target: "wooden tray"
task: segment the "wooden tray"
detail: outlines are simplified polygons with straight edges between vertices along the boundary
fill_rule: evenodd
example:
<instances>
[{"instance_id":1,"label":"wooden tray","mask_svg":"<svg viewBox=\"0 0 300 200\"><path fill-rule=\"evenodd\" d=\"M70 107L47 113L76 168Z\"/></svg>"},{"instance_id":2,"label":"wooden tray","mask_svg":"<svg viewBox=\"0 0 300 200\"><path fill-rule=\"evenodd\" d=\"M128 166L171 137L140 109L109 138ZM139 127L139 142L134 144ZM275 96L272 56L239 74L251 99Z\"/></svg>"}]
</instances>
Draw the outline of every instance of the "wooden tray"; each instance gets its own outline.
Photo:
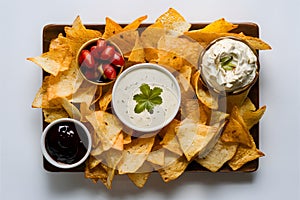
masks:
<instances>
[{"instance_id":1,"label":"wooden tray","mask_svg":"<svg viewBox=\"0 0 300 200\"><path fill-rule=\"evenodd\" d=\"M71 25L55 24L48 24L43 29L43 53L48 51L51 40L57 37L59 33L64 33L64 27ZM255 37L259 37L259 28L257 24L251 23L236 23L240 26L232 32L238 33L242 32L247 35ZM242 167L236 171L232 171L229 166L225 165L218 172L229 172L233 173L240 172L253 172L258 169L259 161L257 158L256 160L249 162ZM43 157L43 163L44 169L50 172L83 172L86 164L83 164L75 168L71 169L61 169L56 167L52 165ZM252 101L256 107L259 107L259 78L255 85L251 89L248 96ZM196 162L192 162L187 168L186 171L207 172L209 171L203 167ZM250 131L257 146L259 149L259 124L254 125ZM84 25L90 29L98 30L103 33L104 31L105 25L98 25L93 24L89 25ZM192 24L191 30L198 29L202 28L208 24L202 23L198 23L196 24ZM43 121L43 130L47 125L47 123ZM142 24L141 27L145 27L149 26L149 24ZM43 71L43 77L47 74Z\"/></svg>"}]
</instances>

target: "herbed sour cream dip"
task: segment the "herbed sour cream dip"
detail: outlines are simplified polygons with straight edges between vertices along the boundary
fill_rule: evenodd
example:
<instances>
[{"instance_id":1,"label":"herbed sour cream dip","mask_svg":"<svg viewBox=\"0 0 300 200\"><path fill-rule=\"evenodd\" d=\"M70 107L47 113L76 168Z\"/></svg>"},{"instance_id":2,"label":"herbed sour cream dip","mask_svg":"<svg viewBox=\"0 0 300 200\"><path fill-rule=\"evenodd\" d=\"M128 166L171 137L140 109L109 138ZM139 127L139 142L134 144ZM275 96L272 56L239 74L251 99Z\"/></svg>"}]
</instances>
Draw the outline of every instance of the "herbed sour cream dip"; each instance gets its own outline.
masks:
<instances>
[{"instance_id":1,"label":"herbed sour cream dip","mask_svg":"<svg viewBox=\"0 0 300 200\"><path fill-rule=\"evenodd\" d=\"M132 129L139 132L151 133L159 130L169 123L176 115L180 105L181 97L180 88L174 76L167 70L157 65L146 63L133 66L123 72L116 81L113 90L112 104L114 113L120 120L123 124ZM133 99L134 95L141 93L140 88L141 84L148 84L151 88L158 87L162 89L161 97L162 99L162 104L154 106L153 113L150 113L146 110L140 113L136 113L134 109L137 102Z\"/></svg>"},{"instance_id":2,"label":"herbed sour cream dip","mask_svg":"<svg viewBox=\"0 0 300 200\"><path fill-rule=\"evenodd\" d=\"M213 43L204 53L202 57L201 64L201 76L207 84L216 90L220 92L224 91L228 92L232 92L240 89L245 87L253 82L256 76L258 70L257 57L251 48L243 42L236 39L227 38L223 38Z\"/></svg>"}]
</instances>

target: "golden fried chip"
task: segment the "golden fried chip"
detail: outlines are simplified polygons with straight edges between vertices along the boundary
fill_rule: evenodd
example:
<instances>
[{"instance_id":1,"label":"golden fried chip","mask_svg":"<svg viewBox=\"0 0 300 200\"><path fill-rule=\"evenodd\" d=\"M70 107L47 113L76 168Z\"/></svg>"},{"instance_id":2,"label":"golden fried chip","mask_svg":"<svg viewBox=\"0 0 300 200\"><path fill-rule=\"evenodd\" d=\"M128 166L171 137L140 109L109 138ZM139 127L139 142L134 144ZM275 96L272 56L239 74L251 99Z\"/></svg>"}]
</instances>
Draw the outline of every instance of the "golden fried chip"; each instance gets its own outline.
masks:
<instances>
[{"instance_id":1,"label":"golden fried chip","mask_svg":"<svg viewBox=\"0 0 300 200\"><path fill-rule=\"evenodd\" d=\"M169 34L174 35L181 35L185 32L188 31L191 26L191 24L186 21L183 16L180 15L175 9L171 8L169 8L168 11L161 15L156 21L157 22L161 22L166 29L169 30Z\"/></svg>"},{"instance_id":2,"label":"golden fried chip","mask_svg":"<svg viewBox=\"0 0 300 200\"><path fill-rule=\"evenodd\" d=\"M193 66L191 67L197 68L198 66L198 62L200 54L200 53L203 49L203 48L198 42L194 41L189 38L183 36L179 37L167 35L163 35L158 42L157 46L158 50L164 52L169 52L171 56L172 55L183 58L183 64Z\"/></svg>"},{"instance_id":3,"label":"golden fried chip","mask_svg":"<svg viewBox=\"0 0 300 200\"><path fill-rule=\"evenodd\" d=\"M106 21L105 30L102 37L103 39L107 39L116 34L120 33L122 31L122 27L117 23L115 21L108 17L105 17Z\"/></svg>"},{"instance_id":4,"label":"golden fried chip","mask_svg":"<svg viewBox=\"0 0 300 200\"><path fill-rule=\"evenodd\" d=\"M181 108L180 106L181 113L181 117L182 119L187 118L191 119L196 122L200 122L203 124L205 124L207 119L207 116L200 116L202 115L206 115L206 113L203 113L201 107L202 106L198 99L192 99L184 98L183 100L182 98Z\"/></svg>"},{"instance_id":5,"label":"golden fried chip","mask_svg":"<svg viewBox=\"0 0 300 200\"><path fill-rule=\"evenodd\" d=\"M191 30L193 31L186 32L185 35L199 42L202 46L206 46L214 40L221 37L225 37L230 36L239 38L247 42L253 49L262 50L270 50L271 48L272 47L262 40L258 38L249 36L245 36L244 34L230 33L221 33L203 32L200 30Z\"/></svg>"},{"instance_id":6,"label":"golden fried chip","mask_svg":"<svg viewBox=\"0 0 300 200\"><path fill-rule=\"evenodd\" d=\"M123 134L123 141L124 145L127 144L131 143L132 139L131 140L131 135L128 134L123 131L121 131L121 134Z\"/></svg>"},{"instance_id":7,"label":"golden fried chip","mask_svg":"<svg viewBox=\"0 0 300 200\"><path fill-rule=\"evenodd\" d=\"M153 150L150 152L147 158L147 162L148 161L156 165L163 166L164 164L164 157L165 149L161 148L155 150Z\"/></svg>"},{"instance_id":8,"label":"golden fried chip","mask_svg":"<svg viewBox=\"0 0 300 200\"><path fill-rule=\"evenodd\" d=\"M61 104L64 109L68 114L71 118L79 120L81 119L81 114L78 108L73 104L66 98L60 98L59 100Z\"/></svg>"},{"instance_id":9,"label":"golden fried chip","mask_svg":"<svg viewBox=\"0 0 300 200\"><path fill-rule=\"evenodd\" d=\"M242 145L239 145L236 153L232 159L228 161L228 165L233 169L231 170L236 170L243 166L245 164L260 157L264 156L264 153L257 149L256 145L252 136L249 133L249 135L251 142L251 146L250 148Z\"/></svg>"},{"instance_id":10,"label":"golden fried chip","mask_svg":"<svg viewBox=\"0 0 300 200\"><path fill-rule=\"evenodd\" d=\"M176 132L175 131L177 126L179 126L180 122L179 120L175 119L174 119L161 131L165 131L165 134L161 142L160 141L160 146L161 144L163 148L167 149L172 152L179 155L182 155L183 152L182 151L180 145L176 136Z\"/></svg>"},{"instance_id":11,"label":"golden fried chip","mask_svg":"<svg viewBox=\"0 0 300 200\"><path fill-rule=\"evenodd\" d=\"M210 119L209 124L212 125L216 124L217 123L223 123L230 115L227 113L220 111L216 110L212 110L210 115Z\"/></svg>"},{"instance_id":12,"label":"golden fried chip","mask_svg":"<svg viewBox=\"0 0 300 200\"><path fill-rule=\"evenodd\" d=\"M263 115L266 109L266 106L262 106L262 107L256 110L255 106L254 105L248 97L240 108L239 106L239 112L243 119L248 129L250 129L256 124L257 124Z\"/></svg>"},{"instance_id":13,"label":"golden fried chip","mask_svg":"<svg viewBox=\"0 0 300 200\"><path fill-rule=\"evenodd\" d=\"M124 145L123 156L122 154L122 159L119 164L118 169L120 174L130 173L134 173L135 172L140 168L147 158L149 154L154 143L154 137L149 137L151 138L138 138L133 140L130 144Z\"/></svg>"},{"instance_id":14,"label":"golden fried chip","mask_svg":"<svg viewBox=\"0 0 300 200\"><path fill-rule=\"evenodd\" d=\"M41 55L36 57L28 58L26 59L33 62L39 66L45 71L55 76L60 72L68 69L71 63L73 58L71 48L70 50L69 40L61 34L59 34L58 37L51 41L49 51Z\"/></svg>"},{"instance_id":15,"label":"golden fried chip","mask_svg":"<svg viewBox=\"0 0 300 200\"><path fill-rule=\"evenodd\" d=\"M93 112L87 104L86 102L82 102L81 104L80 102L79 109L81 114L81 118L80 121L85 122L87 122L86 116L91 114Z\"/></svg>"},{"instance_id":16,"label":"golden fried chip","mask_svg":"<svg viewBox=\"0 0 300 200\"><path fill-rule=\"evenodd\" d=\"M35 108L61 108L61 105L56 101L51 101L51 103L48 99L48 92L49 82L50 76L46 76L43 81L42 84L42 85L38 91L32 103L32 107Z\"/></svg>"},{"instance_id":17,"label":"golden fried chip","mask_svg":"<svg viewBox=\"0 0 300 200\"><path fill-rule=\"evenodd\" d=\"M90 156L87 161L86 163L86 167L89 169L93 169L94 168L101 163L101 160L94 158L96 157Z\"/></svg>"},{"instance_id":18,"label":"golden fried chip","mask_svg":"<svg viewBox=\"0 0 300 200\"><path fill-rule=\"evenodd\" d=\"M135 44L132 50L128 59L128 61L136 63L141 63L145 62L145 53L144 49L142 45L139 37L137 37L136 40Z\"/></svg>"},{"instance_id":19,"label":"golden fried chip","mask_svg":"<svg viewBox=\"0 0 300 200\"><path fill-rule=\"evenodd\" d=\"M218 128L218 126L207 126L193 121L193 120L186 118L180 124L177 128L176 131L177 135L176 135L180 144L182 150L188 161L192 160L195 156L202 156L207 153L208 147L214 146L221 132ZM190 134L185 134L188 133Z\"/></svg>"},{"instance_id":20,"label":"golden fried chip","mask_svg":"<svg viewBox=\"0 0 300 200\"><path fill-rule=\"evenodd\" d=\"M105 111L107 110L108 106L110 103L112 99L112 88L111 88L100 98L99 102L99 106L100 110Z\"/></svg>"},{"instance_id":21,"label":"golden fried chip","mask_svg":"<svg viewBox=\"0 0 300 200\"><path fill-rule=\"evenodd\" d=\"M216 97L212 95L209 90L205 90L205 89L200 80L199 81L200 75L200 71L197 71L192 77L192 85L194 86L196 94L199 100L205 105L209 108L212 109L217 109L218 107L218 102Z\"/></svg>"},{"instance_id":22,"label":"golden fried chip","mask_svg":"<svg viewBox=\"0 0 300 200\"><path fill-rule=\"evenodd\" d=\"M166 154L165 159L165 163L166 163L164 167L158 169L158 171L164 182L169 182L176 179L184 172L187 167L189 163L186 158L187 157L183 156L178 157L178 155L170 152Z\"/></svg>"},{"instance_id":23,"label":"golden fried chip","mask_svg":"<svg viewBox=\"0 0 300 200\"><path fill-rule=\"evenodd\" d=\"M144 186L148 179L151 174L152 170L153 172L153 167L148 163L150 162L144 162L142 166L138 169L136 173L129 173L127 174L130 179L137 187L142 188Z\"/></svg>"},{"instance_id":24,"label":"golden fried chip","mask_svg":"<svg viewBox=\"0 0 300 200\"><path fill-rule=\"evenodd\" d=\"M141 41L143 45L144 48L157 48L158 41L159 41L161 37L165 35L165 32L163 24L159 21L152 24L145 29L141 34Z\"/></svg>"},{"instance_id":25,"label":"golden fried chip","mask_svg":"<svg viewBox=\"0 0 300 200\"><path fill-rule=\"evenodd\" d=\"M115 142L122 129L122 127L117 118L113 115L109 113L102 111L96 111L90 114L91 115L86 116L87 120L91 123L95 131L97 136L101 142L104 150L107 150L111 148Z\"/></svg>"},{"instance_id":26,"label":"golden fried chip","mask_svg":"<svg viewBox=\"0 0 300 200\"><path fill-rule=\"evenodd\" d=\"M95 163L86 165L85 172L85 177L91 179L106 179L107 177L107 173L105 169L99 164L98 163L95 167L94 164ZM90 160L89 162L91 162Z\"/></svg>"},{"instance_id":27,"label":"golden fried chip","mask_svg":"<svg viewBox=\"0 0 300 200\"><path fill-rule=\"evenodd\" d=\"M71 102L76 103L86 103L87 106L90 106L94 100L97 89L97 85L89 83L85 81L71 97Z\"/></svg>"},{"instance_id":28,"label":"golden fried chip","mask_svg":"<svg viewBox=\"0 0 300 200\"><path fill-rule=\"evenodd\" d=\"M239 143L245 145L249 147L251 146L251 139L250 134L243 119L240 115L237 107L234 107L232 110L229 120L229 121L226 126L225 129L222 134L221 139L225 142L235 143Z\"/></svg>"},{"instance_id":29,"label":"golden fried chip","mask_svg":"<svg viewBox=\"0 0 300 200\"><path fill-rule=\"evenodd\" d=\"M92 134L93 145L92 148L90 155L93 156L99 160L102 161L103 157L101 156L102 154L105 150L104 151L103 146L101 142L97 136L96 134Z\"/></svg>"},{"instance_id":30,"label":"golden fried chip","mask_svg":"<svg viewBox=\"0 0 300 200\"><path fill-rule=\"evenodd\" d=\"M112 147L114 149L121 151L123 150L124 143L123 134L119 134L115 142Z\"/></svg>"},{"instance_id":31,"label":"golden fried chip","mask_svg":"<svg viewBox=\"0 0 300 200\"><path fill-rule=\"evenodd\" d=\"M190 85L192 71L192 67L188 66L189 65L185 65L179 70L179 74L176 77L176 78L180 85L183 90L183 91L187 92L190 88L191 90L191 83Z\"/></svg>"},{"instance_id":32,"label":"golden fried chip","mask_svg":"<svg viewBox=\"0 0 300 200\"><path fill-rule=\"evenodd\" d=\"M215 172L219 170L223 165L235 155L238 145L239 144L232 144L226 143L219 139L216 144L209 153L208 155L207 155L203 158L196 157L195 160L197 162L204 167L213 172Z\"/></svg>"},{"instance_id":33,"label":"golden fried chip","mask_svg":"<svg viewBox=\"0 0 300 200\"><path fill-rule=\"evenodd\" d=\"M63 72L61 72L56 76L54 76L50 75L48 84L49 84L47 89L48 97L48 101L51 101L56 99L59 98L69 97L75 93L80 86L83 81L82 77L79 73L79 71L76 65L76 62L73 60L69 69Z\"/></svg>"},{"instance_id":34,"label":"golden fried chip","mask_svg":"<svg viewBox=\"0 0 300 200\"><path fill-rule=\"evenodd\" d=\"M238 25L235 25L229 22L228 22L223 18L221 18L209 24L202 29L199 30L202 32L210 32L221 33L225 33L230 31L238 27Z\"/></svg>"},{"instance_id":35,"label":"golden fried chip","mask_svg":"<svg viewBox=\"0 0 300 200\"><path fill-rule=\"evenodd\" d=\"M130 31L123 31L110 37L109 40L116 44L119 48L125 57L129 57L129 56L135 45L136 41L139 36L138 31L132 30L128 30Z\"/></svg>"},{"instance_id":36,"label":"golden fried chip","mask_svg":"<svg viewBox=\"0 0 300 200\"><path fill-rule=\"evenodd\" d=\"M98 38L102 36L101 32L100 32L96 30L86 29L82 22L80 18L80 16L77 16L72 25L72 27L69 27L67 26L64 28L66 35L67 38L72 39L72 40L82 44L91 39Z\"/></svg>"},{"instance_id":37,"label":"golden fried chip","mask_svg":"<svg viewBox=\"0 0 300 200\"><path fill-rule=\"evenodd\" d=\"M157 61L159 65L162 65L167 67L171 67L177 70L181 69L181 67L185 64L183 58L172 52L161 50L159 50L158 53L158 59Z\"/></svg>"},{"instance_id":38,"label":"golden fried chip","mask_svg":"<svg viewBox=\"0 0 300 200\"><path fill-rule=\"evenodd\" d=\"M137 187L142 188L144 186L148 179L151 174L151 172L146 172L148 173L129 173L127 174L129 178Z\"/></svg>"},{"instance_id":39,"label":"golden fried chip","mask_svg":"<svg viewBox=\"0 0 300 200\"><path fill-rule=\"evenodd\" d=\"M44 108L43 110L42 108L44 119L45 122L50 123L56 120L61 118L65 118L69 117L68 113L62 108Z\"/></svg>"},{"instance_id":40,"label":"golden fried chip","mask_svg":"<svg viewBox=\"0 0 300 200\"><path fill-rule=\"evenodd\" d=\"M122 31L135 30L138 28L139 28L140 24L145 20L147 19L147 15L143 15L145 16L142 16L136 19L132 22L124 27Z\"/></svg>"}]
</instances>

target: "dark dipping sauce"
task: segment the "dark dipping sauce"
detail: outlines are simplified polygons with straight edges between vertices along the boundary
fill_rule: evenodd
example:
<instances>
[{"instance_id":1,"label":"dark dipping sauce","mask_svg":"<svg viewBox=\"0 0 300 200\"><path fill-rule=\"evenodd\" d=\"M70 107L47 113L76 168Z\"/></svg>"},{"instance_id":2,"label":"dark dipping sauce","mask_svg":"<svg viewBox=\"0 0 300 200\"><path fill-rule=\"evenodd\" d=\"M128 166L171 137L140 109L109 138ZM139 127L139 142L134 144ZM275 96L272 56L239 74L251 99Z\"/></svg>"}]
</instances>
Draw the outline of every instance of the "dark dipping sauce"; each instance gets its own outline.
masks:
<instances>
[{"instance_id":1,"label":"dark dipping sauce","mask_svg":"<svg viewBox=\"0 0 300 200\"><path fill-rule=\"evenodd\" d=\"M87 147L88 139L82 127L72 122L62 122L54 125L50 128L46 136L45 141L45 146L48 153L55 161L67 164L72 164L77 162L81 160L85 155L87 151Z\"/></svg>"}]
</instances>

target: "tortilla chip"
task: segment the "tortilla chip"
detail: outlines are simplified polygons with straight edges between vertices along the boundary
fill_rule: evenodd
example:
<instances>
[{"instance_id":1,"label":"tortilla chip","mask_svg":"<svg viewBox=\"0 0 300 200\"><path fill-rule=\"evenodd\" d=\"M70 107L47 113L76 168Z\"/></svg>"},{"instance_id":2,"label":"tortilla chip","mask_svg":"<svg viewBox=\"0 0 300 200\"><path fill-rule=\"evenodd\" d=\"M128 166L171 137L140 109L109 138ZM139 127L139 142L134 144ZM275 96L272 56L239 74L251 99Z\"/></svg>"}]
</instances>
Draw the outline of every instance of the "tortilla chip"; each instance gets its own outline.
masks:
<instances>
[{"instance_id":1,"label":"tortilla chip","mask_svg":"<svg viewBox=\"0 0 300 200\"><path fill-rule=\"evenodd\" d=\"M128 134L123 131L121 131L121 134L123 134L123 143L124 145L127 144L131 143L132 139L131 140L131 135Z\"/></svg>"},{"instance_id":2,"label":"tortilla chip","mask_svg":"<svg viewBox=\"0 0 300 200\"><path fill-rule=\"evenodd\" d=\"M101 32L100 32L96 30L86 29L82 22L80 18L80 16L77 16L72 25L72 27L65 26L67 27L64 28L66 35L66 37L77 43L82 45L84 43L89 40L96 38L98 38L102 36Z\"/></svg>"},{"instance_id":3,"label":"tortilla chip","mask_svg":"<svg viewBox=\"0 0 300 200\"><path fill-rule=\"evenodd\" d=\"M136 19L132 22L123 28L123 31L133 30L137 30L135 29L139 28L140 24L145 20L147 19L147 15L143 15L145 16L142 16Z\"/></svg>"},{"instance_id":4,"label":"tortilla chip","mask_svg":"<svg viewBox=\"0 0 300 200\"><path fill-rule=\"evenodd\" d=\"M250 129L256 124L257 124L262 117L266 109L266 106L262 106L262 107L256 110L256 109L254 105L248 97L240 108L239 106L239 112L245 123L248 129Z\"/></svg>"},{"instance_id":5,"label":"tortilla chip","mask_svg":"<svg viewBox=\"0 0 300 200\"><path fill-rule=\"evenodd\" d=\"M96 157L90 156L89 157L86 162L86 167L89 169L93 169L94 168L101 163L101 160L94 158Z\"/></svg>"},{"instance_id":6,"label":"tortilla chip","mask_svg":"<svg viewBox=\"0 0 300 200\"><path fill-rule=\"evenodd\" d=\"M102 111L96 111L90 114L91 115L86 116L87 120L91 123L95 131L97 137L99 141L101 141L104 150L107 150L111 148L115 142L122 129L122 127L117 118L113 115L109 113Z\"/></svg>"},{"instance_id":7,"label":"tortilla chip","mask_svg":"<svg viewBox=\"0 0 300 200\"><path fill-rule=\"evenodd\" d=\"M161 148L160 149L154 150L152 150L149 154L147 158L147 162L148 161L156 165L163 166L164 164L164 157L165 149Z\"/></svg>"},{"instance_id":8,"label":"tortilla chip","mask_svg":"<svg viewBox=\"0 0 300 200\"><path fill-rule=\"evenodd\" d=\"M99 103L99 107L101 111L106 111L108 109L108 105L109 105L112 99L112 88L111 88L100 98Z\"/></svg>"},{"instance_id":9,"label":"tortilla chip","mask_svg":"<svg viewBox=\"0 0 300 200\"><path fill-rule=\"evenodd\" d=\"M79 120L81 119L81 114L77 107L72 104L68 99L64 98L61 98L59 99L61 104L64 109L68 114L70 117L71 118Z\"/></svg>"},{"instance_id":10,"label":"tortilla chip","mask_svg":"<svg viewBox=\"0 0 300 200\"><path fill-rule=\"evenodd\" d=\"M60 106L59 102L51 101L51 103L48 99L48 92L49 82L50 76L46 76L43 81L42 84L42 85L39 89L32 103L32 107L35 108L61 108L61 104Z\"/></svg>"},{"instance_id":11,"label":"tortilla chip","mask_svg":"<svg viewBox=\"0 0 300 200\"><path fill-rule=\"evenodd\" d=\"M44 53L41 55L36 57L28 58L26 59L33 62L39 66L45 71L55 76L60 72L68 69L73 59L71 50L70 49L69 40L61 34L59 34L57 38L53 39L50 44L50 48L48 52Z\"/></svg>"},{"instance_id":12,"label":"tortilla chip","mask_svg":"<svg viewBox=\"0 0 300 200\"><path fill-rule=\"evenodd\" d=\"M80 86L83 81L82 77L79 73L79 71L76 65L76 62L73 60L69 69L63 72L61 72L56 76L54 76L50 75L48 84L49 84L47 89L48 97L48 101L51 101L56 99L59 98L69 97L75 93Z\"/></svg>"},{"instance_id":13,"label":"tortilla chip","mask_svg":"<svg viewBox=\"0 0 300 200\"><path fill-rule=\"evenodd\" d=\"M180 57L184 60L184 65L189 65L196 69L197 67L198 69L198 62L200 54L203 49L203 48L199 43L188 38L183 36L179 37L172 36L168 35L163 35L158 42L157 46L158 50L162 51L163 52L168 52L173 55L177 55L175 56Z\"/></svg>"},{"instance_id":14,"label":"tortilla chip","mask_svg":"<svg viewBox=\"0 0 300 200\"><path fill-rule=\"evenodd\" d=\"M217 126L213 127L211 126L207 126L193 121L193 120L186 118L180 124L176 129L177 137L180 144L182 150L188 161L192 160L195 156L200 156L207 152L206 151L206 147L211 145L211 143L215 143L217 138L219 137L220 131L219 131ZM185 134L188 133L190 134Z\"/></svg>"},{"instance_id":15,"label":"tortilla chip","mask_svg":"<svg viewBox=\"0 0 300 200\"><path fill-rule=\"evenodd\" d=\"M123 31L110 37L109 40L117 45L122 53L123 53L124 57L129 57L129 56L135 45L136 41L139 36L139 35L138 31L130 30L128 31Z\"/></svg>"},{"instance_id":16,"label":"tortilla chip","mask_svg":"<svg viewBox=\"0 0 300 200\"><path fill-rule=\"evenodd\" d=\"M200 80L199 81L200 75L200 71L198 70L192 77L192 85L194 86L196 94L199 100L205 105L209 108L212 109L218 109L218 103L217 98L213 95L212 94L209 90L205 90L205 89Z\"/></svg>"},{"instance_id":17,"label":"tortilla chip","mask_svg":"<svg viewBox=\"0 0 300 200\"><path fill-rule=\"evenodd\" d=\"M68 113L62 108L48 108L46 109L47 108L43 109L42 108L44 119L45 122L50 123L56 120L61 118L65 118L69 117Z\"/></svg>"},{"instance_id":18,"label":"tortilla chip","mask_svg":"<svg viewBox=\"0 0 300 200\"><path fill-rule=\"evenodd\" d=\"M122 27L117 23L115 21L108 17L105 18L106 21L105 30L102 37L103 39L107 39L116 34L120 33L122 31Z\"/></svg>"},{"instance_id":19,"label":"tortilla chip","mask_svg":"<svg viewBox=\"0 0 300 200\"><path fill-rule=\"evenodd\" d=\"M129 173L127 174L130 179L137 187L142 188L144 186L151 174L151 172L147 172L149 173Z\"/></svg>"},{"instance_id":20,"label":"tortilla chip","mask_svg":"<svg viewBox=\"0 0 300 200\"><path fill-rule=\"evenodd\" d=\"M71 102L76 103L86 103L87 106L90 106L94 100L97 89L97 85L89 83L90 82L84 81L83 83L78 89L71 97Z\"/></svg>"},{"instance_id":21,"label":"tortilla chip","mask_svg":"<svg viewBox=\"0 0 300 200\"><path fill-rule=\"evenodd\" d=\"M243 119L240 115L237 107L234 107L230 116L229 121L226 126L225 129L222 134L221 139L225 142L235 143L239 143L245 145L249 147L251 147L251 139L250 134Z\"/></svg>"},{"instance_id":22,"label":"tortilla chip","mask_svg":"<svg viewBox=\"0 0 300 200\"><path fill-rule=\"evenodd\" d=\"M264 153L257 149L256 145L252 136L249 133L251 144L250 148L242 145L239 145L236 153L232 159L228 161L228 165L233 169L231 170L236 170L240 168L245 164L258 158L264 156Z\"/></svg>"},{"instance_id":23,"label":"tortilla chip","mask_svg":"<svg viewBox=\"0 0 300 200\"><path fill-rule=\"evenodd\" d=\"M112 147L114 149L121 151L123 150L124 143L123 138L123 134L119 134L115 142Z\"/></svg>"},{"instance_id":24,"label":"tortilla chip","mask_svg":"<svg viewBox=\"0 0 300 200\"><path fill-rule=\"evenodd\" d=\"M180 145L176 136L176 127L179 126L180 122L179 120L174 119L162 130L165 131L165 134L161 142L160 141L160 146L161 144L163 148L167 149L172 152L179 155L182 155L183 152L182 151Z\"/></svg>"},{"instance_id":25,"label":"tortilla chip","mask_svg":"<svg viewBox=\"0 0 300 200\"><path fill-rule=\"evenodd\" d=\"M145 29L141 34L141 41L143 45L144 48L157 48L158 41L159 41L161 37L165 35L165 32L163 24L159 21L152 24Z\"/></svg>"},{"instance_id":26,"label":"tortilla chip","mask_svg":"<svg viewBox=\"0 0 300 200\"><path fill-rule=\"evenodd\" d=\"M139 37L137 37L135 43L135 44L132 50L128 59L128 61L138 63L144 63L145 61L145 53L144 49L142 45Z\"/></svg>"},{"instance_id":27,"label":"tortilla chip","mask_svg":"<svg viewBox=\"0 0 300 200\"><path fill-rule=\"evenodd\" d=\"M239 38L247 42L253 49L262 50L270 50L271 48L272 47L265 42L258 38L249 36L245 36L244 34L230 33L222 33L202 32L201 29L199 30L193 30L185 33L185 35L197 41L203 46L205 47L210 43L216 39L222 37L227 37L229 36Z\"/></svg>"},{"instance_id":28,"label":"tortilla chip","mask_svg":"<svg viewBox=\"0 0 300 200\"><path fill-rule=\"evenodd\" d=\"M150 137L152 138L138 138L133 140L130 144L124 145L123 156L122 154L122 159L119 164L118 169L120 174L130 173L134 173L135 172L140 168L147 158L149 154L154 143L154 137Z\"/></svg>"},{"instance_id":29,"label":"tortilla chip","mask_svg":"<svg viewBox=\"0 0 300 200\"><path fill-rule=\"evenodd\" d=\"M185 32L188 31L191 26L191 24L186 21L183 16L180 15L175 9L171 8L169 8L169 10L160 16L156 21L157 22L161 22L165 28L169 31L169 34L174 35L181 35Z\"/></svg>"},{"instance_id":30,"label":"tortilla chip","mask_svg":"<svg viewBox=\"0 0 300 200\"><path fill-rule=\"evenodd\" d=\"M235 25L229 22L228 22L223 18L221 18L209 24L202 29L199 30L202 32L210 32L221 33L225 33L230 31L238 27L238 25Z\"/></svg>"},{"instance_id":31,"label":"tortilla chip","mask_svg":"<svg viewBox=\"0 0 300 200\"><path fill-rule=\"evenodd\" d=\"M183 156L178 157L178 155L170 152L166 154L165 159L165 166L159 169L158 170L158 171L164 182L169 182L176 179L181 175L183 174L189 163L186 158L187 157Z\"/></svg>"},{"instance_id":32,"label":"tortilla chip","mask_svg":"<svg viewBox=\"0 0 300 200\"><path fill-rule=\"evenodd\" d=\"M194 160L204 167L213 172L217 172L223 165L235 155L238 145L239 144L231 144L225 143L221 140L218 140L216 144L213 148L209 153L210 154L207 155L203 158L197 158Z\"/></svg>"},{"instance_id":33,"label":"tortilla chip","mask_svg":"<svg viewBox=\"0 0 300 200\"><path fill-rule=\"evenodd\" d=\"M142 188L145 184L147 181L153 170L153 168L148 162L144 162L142 166L138 169L136 173L129 173L127 174L130 179L137 187Z\"/></svg>"},{"instance_id":34,"label":"tortilla chip","mask_svg":"<svg viewBox=\"0 0 300 200\"><path fill-rule=\"evenodd\" d=\"M209 124L212 125L216 124L217 123L222 123L229 118L230 115L227 113L220 111L216 110L212 110L210 115L210 119Z\"/></svg>"}]
</instances>

